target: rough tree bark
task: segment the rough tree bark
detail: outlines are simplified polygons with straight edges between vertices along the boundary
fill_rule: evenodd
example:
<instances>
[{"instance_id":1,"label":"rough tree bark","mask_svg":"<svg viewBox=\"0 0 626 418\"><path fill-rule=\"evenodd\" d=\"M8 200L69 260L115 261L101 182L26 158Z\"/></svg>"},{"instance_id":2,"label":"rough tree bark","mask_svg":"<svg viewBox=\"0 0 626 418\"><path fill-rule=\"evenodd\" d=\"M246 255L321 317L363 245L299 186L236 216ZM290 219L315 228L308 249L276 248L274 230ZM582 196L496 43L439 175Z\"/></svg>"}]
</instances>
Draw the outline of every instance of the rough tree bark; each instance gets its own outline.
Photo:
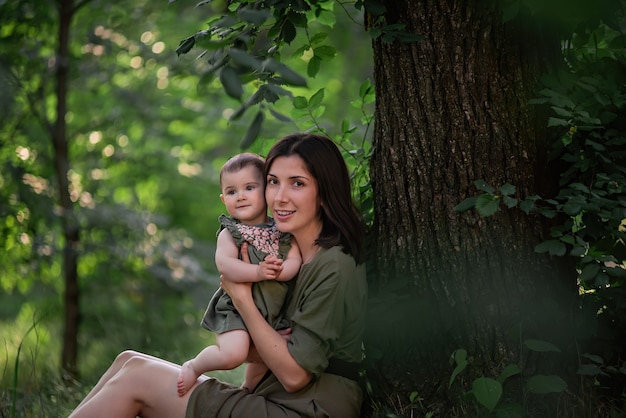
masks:
<instances>
[{"instance_id":1,"label":"rough tree bark","mask_svg":"<svg viewBox=\"0 0 626 418\"><path fill-rule=\"evenodd\" d=\"M568 340L558 340L555 331L563 328L564 299L575 296L576 289L572 265L533 253L533 248L547 237L547 226L540 218L523 214L520 210L501 211L491 218L482 218L474 212L458 214L452 208L476 192L474 181L482 178L497 188L507 182L517 187L517 198L538 194L545 196L556 177L546 162L546 149L551 141L546 130L546 115L527 101L536 96L538 78L559 56L559 42L546 27L525 27L519 20L503 23L499 2L475 0L385 1L387 24L405 23L407 32L425 35L422 41L411 43L373 41L377 100L374 150L371 167L375 204L373 255L369 268L372 300L366 349L373 366L368 372L371 382L390 397L377 401L395 405L396 413L409 403L408 394L416 390L431 411L443 413L451 406L448 382L453 369L448 360L454 349L465 348L474 359L473 374L496 377L506 364L523 362L522 367L532 367L524 360L521 339L538 337L559 345ZM461 376L454 385L465 392L469 378Z\"/></svg>"}]
</instances>

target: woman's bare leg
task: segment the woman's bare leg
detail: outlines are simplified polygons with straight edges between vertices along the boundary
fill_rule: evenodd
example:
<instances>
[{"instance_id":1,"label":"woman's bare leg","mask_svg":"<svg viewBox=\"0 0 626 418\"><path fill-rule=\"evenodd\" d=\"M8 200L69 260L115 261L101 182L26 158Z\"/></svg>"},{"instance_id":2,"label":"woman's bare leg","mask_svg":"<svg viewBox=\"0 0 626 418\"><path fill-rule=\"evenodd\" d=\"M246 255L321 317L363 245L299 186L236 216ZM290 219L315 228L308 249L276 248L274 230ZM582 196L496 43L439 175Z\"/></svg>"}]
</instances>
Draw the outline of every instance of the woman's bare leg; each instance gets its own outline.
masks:
<instances>
[{"instance_id":1,"label":"woman's bare leg","mask_svg":"<svg viewBox=\"0 0 626 418\"><path fill-rule=\"evenodd\" d=\"M181 397L177 394L175 382L180 370L179 366L161 359L140 353L132 352L121 353L87 397L79 405L69 417L75 418L84 417L124 417L133 418L137 416L146 417L184 417L187 404L191 391ZM205 380L204 376L198 382Z\"/></svg>"},{"instance_id":2,"label":"woman's bare leg","mask_svg":"<svg viewBox=\"0 0 626 418\"><path fill-rule=\"evenodd\" d=\"M233 330L216 335L216 345L209 346L204 349L194 358L183 363L180 369L180 373L177 380L177 390L180 395L187 393L198 377L204 373L215 370L229 370L239 366L247 359L250 343L250 337L246 330Z\"/></svg>"},{"instance_id":3,"label":"woman's bare leg","mask_svg":"<svg viewBox=\"0 0 626 418\"><path fill-rule=\"evenodd\" d=\"M138 352L130 350L126 350L128 351L121 352L101 377L98 382L81 402L77 407L79 407L93 397L122 367L129 359L136 356L142 357L151 357L157 360L157 358Z\"/></svg>"}]
</instances>

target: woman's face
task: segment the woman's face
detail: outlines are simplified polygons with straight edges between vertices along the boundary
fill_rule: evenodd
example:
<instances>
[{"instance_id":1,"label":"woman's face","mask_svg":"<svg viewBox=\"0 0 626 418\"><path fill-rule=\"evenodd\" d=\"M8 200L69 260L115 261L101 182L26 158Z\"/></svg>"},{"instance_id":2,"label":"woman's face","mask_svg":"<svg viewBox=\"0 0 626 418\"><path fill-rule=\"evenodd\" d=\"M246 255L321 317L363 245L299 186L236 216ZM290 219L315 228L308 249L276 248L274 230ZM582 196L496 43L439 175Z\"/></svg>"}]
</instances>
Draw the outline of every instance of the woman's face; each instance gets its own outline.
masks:
<instances>
[{"instance_id":1,"label":"woman's face","mask_svg":"<svg viewBox=\"0 0 626 418\"><path fill-rule=\"evenodd\" d=\"M269 168L265 195L268 206L280 231L291 233L301 246L307 241L317 239L321 231L322 222L319 216L320 204L317 181L308 170L303 160L297 155L276 157Z\"/></svg>"}]
</instances>

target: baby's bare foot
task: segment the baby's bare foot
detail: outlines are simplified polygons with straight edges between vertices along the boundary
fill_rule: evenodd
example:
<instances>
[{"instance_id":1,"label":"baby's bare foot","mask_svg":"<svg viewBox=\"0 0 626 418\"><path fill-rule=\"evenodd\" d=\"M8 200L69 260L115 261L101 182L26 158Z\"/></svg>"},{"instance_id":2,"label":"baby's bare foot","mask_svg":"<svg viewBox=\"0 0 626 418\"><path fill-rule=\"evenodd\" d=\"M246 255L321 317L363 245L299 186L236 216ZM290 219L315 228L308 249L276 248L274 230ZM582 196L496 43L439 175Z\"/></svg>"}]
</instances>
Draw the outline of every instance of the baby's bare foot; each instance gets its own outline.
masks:
<instances>
[{"instance_id":1,"label":"baby's bare foot","mask_svg":"<svg viewBox=\"0 0 626 418\"><path fill-rule=\"evenodd\" d=\"M179 396L183 396L191 387L196 381L199 375L199 374L195 372L190 360L185 362L181 367L180 373L177 382L177 389Z\"/></svg>"}]
</instances>

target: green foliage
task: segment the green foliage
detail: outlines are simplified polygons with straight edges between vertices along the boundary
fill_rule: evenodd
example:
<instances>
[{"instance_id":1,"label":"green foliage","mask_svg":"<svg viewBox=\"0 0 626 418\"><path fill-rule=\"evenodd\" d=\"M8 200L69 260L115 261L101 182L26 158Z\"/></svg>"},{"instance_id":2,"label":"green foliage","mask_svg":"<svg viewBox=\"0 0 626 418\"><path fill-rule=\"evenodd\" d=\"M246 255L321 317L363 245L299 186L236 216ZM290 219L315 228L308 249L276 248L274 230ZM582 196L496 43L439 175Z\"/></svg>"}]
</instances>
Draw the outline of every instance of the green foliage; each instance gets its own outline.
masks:
<instances>
[{"instance_id":1,"label":"green foliage","mask_svg":"<svg viewBox=\"0 0 626 418\"><path fill-rule=\"evenodd\" d=\"M242 142L243 148L251 145L259 136L264 119L262 112L281 98L292 98L292 93L284 87L306 87L308 81L289 66L283 63L282 55L289 46L294 46L293 56L307 54L308 61L307 70L309 77L315 77L323 61L331 60L336 54L335 47L326 43L327 33L321 32L313 36L308 35L313 26L330 27L334 26L333 12L334 2L329 0L289 2L280 1L253 2L245 1L231 2L221 15L213 18L208 22L209 27L181 41L176 51L178 55L188 53L196 46L203 48L199 56L207 64L201 70L203 74L202 83L210 83L217 75L227 95L240 101L244 94L246 85L251 85L252 93L231 116L232 121L241 118L250 107L258 105L261 109L256 115ZM280 120L285 119L281 114L269 113ZM298 31L304 31L304 37L298 37Z\"/></svg>"},{"instance_id":2,"label":"green foliage","mask_svg":"<svg viewBox=\"0 0 626 418\"><path fill-rule=\"evenodd\" d=\"M576 316L579 344L606 353L606 359L584 355L577 373L586 380L592 379L592 387L619 385L624 381L621 336L626 326L625 280L626 276L626 132L626 52L621 31L614 23L622 15L618 13L604 21L588 27L581 25L564 44L563 50L567 71L542 78L543 86L533 103L539 106L549 106L551 113L547 126L554 132L560 132L549 156L560 169L559 191L553 196L520 196L512 185L504 185L497 190L479 179L475 185L481 194L466 199L455 208L459 213L473 208L482 216L491 216L501 209L519 208L530 216L540 215L553 221L550 236L536 246L534 251L555 256L576 257L580 292ZM564 383L559 378L537 375L529 383L528 391L547 393L563 389Z\"/></svg>"},{"instance_id":3,"label":"green foliage","mask_svg":"<svg viewBox=\"0 0 626 418\"><path fill-rule=\"evenodd\" d=\"M92 0L89 8L78 8L72 32L67 114L70 163L69 180L75 222L80 230L80 243L76 246L82 311L79 344L80 373L87 388L123 347L133 347L182 362L210 341L197 324L217 281L213 261L217 216L222 213L216 167L237 149L237 143L227 138L245 129L236 124L228 126L220 111L210 104L203 104L193 93L197 80L169 47L178 38L177 25L197 21L198 17L189 13L165 13L151 2L135 1L132 6ZM7 416L14 404L17 416L67 416L67 411L36 408L64 400L63 379L58 377L63 325L63 249L51 127L56 116L55 59L58 21L55 8L48 2L17 1L0 4L0 80L3 92L10 92L10 100L3 101L0 116L0 342L4 349L2 382L1 416ZM30 312L39 319L36 327L29 333L22 317Z\"/></svg>"},{"instance_id":4,"label":"green foliage","mask_svg":"<svg viewBox=\"0 0 626 418\"><path fill-rule=\"evenodd\" d=\"M304 94L312 91L311 87L303 89L309 83L291 66L305 60L307 77L314 78L319 75L322 64L328 63L336 57L337 50L333 43L332 29L336 22L333 1L303 1L291 6L281 1L264 2L233 2L221 14L210 19L208 28L182 40L177 50L177 54L187 54L196 46L203 48L198 57L207 63L199 70L203 72L202 83L209 83L217 76L226 94L240 102L240 106L230 116L231 121L240 120L251 107L259 107L239 146L244 149L254 146L256 140L263 136L263 126L267 121L267 116L271 116L282 124L295 123L301 131L317 131L333 138L343 151L351 171L355 199L363 211L366 222L372 223L373 211L368 169L370 153L369 135L373 120L374 86L367 80L359 86L358 98L351 103L361 114L359 123L355 124L344 118L340 125L330 129L328 125L333 123L333 117L327 117L326 87L319 88L307 98ZM281 98L290 100L291 108L280 102ZM375 7L373 2L366 2L366 7ZM242 99L243 94L250 94L246 99Z\"/></svg>"},{"instance_id":5,"label":"green foliage","mask_svg":"<svg viewBox=\"0 0 626 418\"><path fill-rule=\"evenodd\" d=\"M373 87L367 81L352 106L344 102L345 90L358 91L360 82L349 79L357 72L361 78L368 78L367 59L368 47L347 57L337 57L336 48L354 41L346 32L309 35L299 25L288 52L268 51L270 60L261 60L273 81L259 83L241 75L256 66L259 58L241 49L228 54L228 63L241 83L243 106L232 106L234 99L224 98L217 71L200 79L190 71L190 61L174 52L182 31L201 26L199 22L220 7L220 1L195 11L141 0L121 4L94 0L78 10L72 26L68 112L69 172L75 220L80 229L78 269L81 295L81 326L79 338L80 384L76 392L57 376L62 329L63 245L57 206L58 197L50 136L51 121L55 118L54 60L58 17L49 3L19 1L0 4L0 84L8 96L0 105L0 331L0 341L6 350L0 395L0 415L7 416L16 392L16 416L67 416L67 405L74 406L121 349L128 346L181 363L214 340L197 325L208 300L217 285L213 257L217 217L224 210L219 198L218 170L222 163L242 145L262 149L293 127L292 97L311 95L299 73L315 77L306 84L325 88L307 107L320 114L317 124L343 143L355 183L366 193L369 126L372 120ZM332 27L336 19L331 1L309 13L315 26ZM19 318L28 312L45 312L44 319L25 337L28 327ZM262 97L266 101L251 114L260 120L249 125L244 116ZM221 374L226 381L240 383L243 371ZM332 62L338 66L330 75L321 73L318 64ZM192 63L201 75L208 69L202 59ZM230 78L232 92L238 92L237 79ZM260 17L243 13L248 22Z\"/></svg>"},{"instance_id":6,"label":"green foliage","mask_svg":"<svg viewBox=\"0 0 626 418\"><path fill-rule=\"evenodd\" d=\"M549 105L553 113L548 122L549 127L563 130L563 134L550 152L553 159L558 159L565 168L560 177L560 190L555 197L530 196L516 197L515 186L505 184L496 192L493 187L480 180L475 183L477 189L484 193L464 200L454 209L460 212L474 208L482 216L493 216L501 207L512 208L518 207L528 214L536 213L550 219L560 216L566 221L553 227L549 239L537 245L536 252L559 256L570 255L579 258L581 286L587 290L622 286L626 271L621 265L626 258L626 229L623 224L626 216L626 129L623 116L626 110L626 54L620 32L603 23L597 28L575 33L563 51L570 71L554 76L546 76L543 81L545 87L539 92L541 96L531 102L538 105Z\"/></svg>"},{"instance_id":7,"label":"green foliage","mask_svg":"<svg viewBox=\"0 0 626 418\"><path fill-rule=\"evenodd\" d=\"M471 380L471 390L467 393L473 399L492 416L503 417L520 417L525 416L524 411L529 409L530 405L508 402L503 402L503 395L507 395L506 399L515 399L516 395L513 391L518 390L513 387L510 394L506 392L506 382L512 378L518 377L523 381L522 390L522 399L527 400L525 393L543 394L564 392L567 388L566 382L560 376L538 374L524 375L522 369L516 364L507 364L497 377L480 376ZM455 366L449 381L449 388L459 379L462 372L473 365L464 349L457 349L452 354L450 358L451 365ZM535 339L528 339L523 341L523 345L528 350L538 353L561 352L558 348L549 342ZM476 412L481 416L486 416L484 410Z\"/></svg>"},{"instance_id":8,"label":"green foliage","mask_svg":"<svg viewBox=\"0 0 626 418\"><path fill-rule=\"evenodd\" d=\"M301 96L294 97L292 115L295 120L300 121L307 131L317 131L333 139L339 146L350 169L353 195L363 214L365 222L370 226L373 219L373 201L369 178L369 162L371 155L371 145L367 138L367 134L360 137L354 138L359 131L357 127L350 124L349 120L342 120L341 130L337 135L333 135L324 129L321 120L327 110L323 104L325 90L321 88L308 98ZM374 89L370 82L366 81L360 86L358 99L352 102L353 106L359 109L362 115L361 122L365 128L366 134L374 120L369 106L374 100Z\"/></svg>"}]
</instances>

